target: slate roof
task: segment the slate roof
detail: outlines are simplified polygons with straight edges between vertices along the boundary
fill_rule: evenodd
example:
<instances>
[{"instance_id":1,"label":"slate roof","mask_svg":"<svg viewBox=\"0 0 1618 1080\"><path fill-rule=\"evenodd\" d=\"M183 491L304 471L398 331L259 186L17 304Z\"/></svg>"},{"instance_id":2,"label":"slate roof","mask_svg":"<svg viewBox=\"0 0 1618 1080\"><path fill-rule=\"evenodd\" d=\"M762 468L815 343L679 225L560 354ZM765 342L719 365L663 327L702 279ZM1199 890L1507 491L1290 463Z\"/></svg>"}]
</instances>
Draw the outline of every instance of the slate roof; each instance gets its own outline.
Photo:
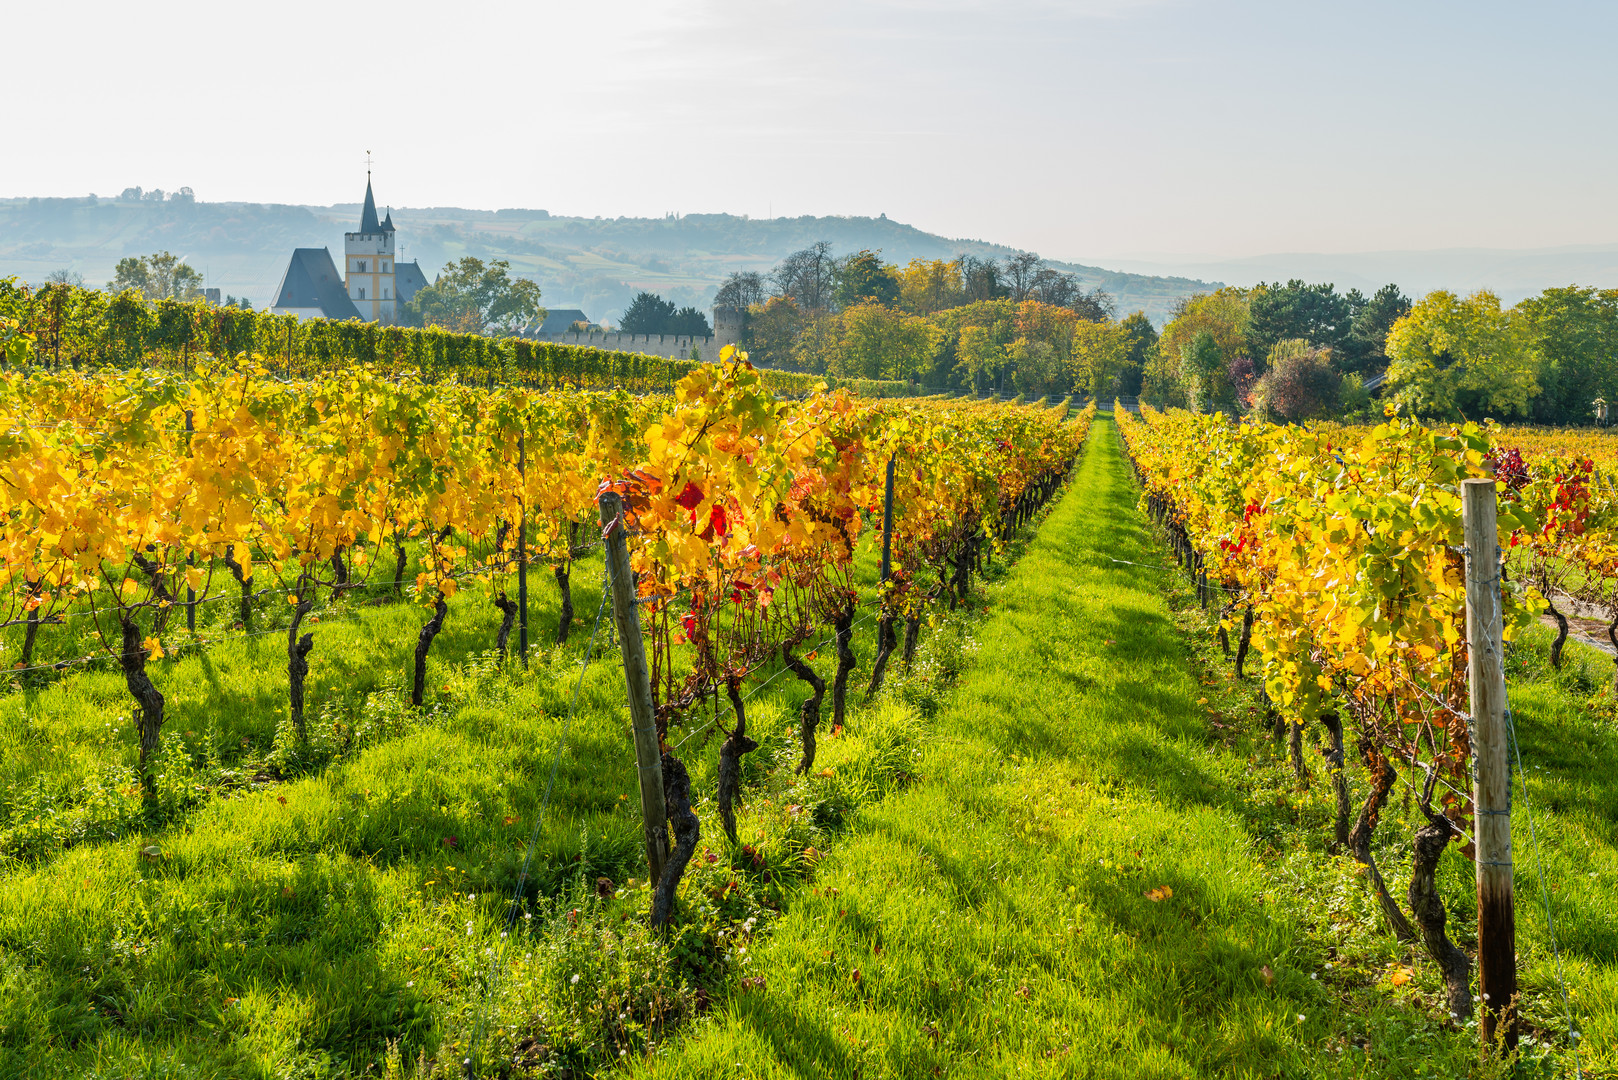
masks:
<instances>
[{"instance_id":1,"label":"slate roof","mask_svg":"<svg viewBox=\"0 0 1618 1080\"><path fill-rule=\"evenodd\" d=\"M375 234L383 231L378 218L370 180L368 175L366 194L362 212L362 218L358 232L362 234Z\"/></svg>"},{"instance_id":2,"label":"slate roof","mask_svg":"<svg viewBox=\"0 0 1618 1080\"><path fill-rule=\"evenodd\" d=\"M554 308L548 310L543 322L534 332L541 334L555 334L568 332L575 322L591 322L581 309L566 309Z\"/></svg>"},{"instance_id":3,"label":"slate roof","mask_svg":"<svg viewBox=\"0 0 1618 1080\"><path fill-rule=\"evenodd\" d=\"M271 308L319 308L326 318L337 320L361 319L360 312L346 294L346 286L333 261L328 248L297 248L294 252L272 303Z\"/></svg>"},{"instance_id":4,"label":"slate roof","mask_svg":"<svg viewBox=\"0 0 1618 1080\"><path fill-rule=\"evenodd\" d=\"M395 295L400 303L408 302L417 292L428 284L419 265L419 261L413 261L409 263L395 262Z\"/></svg>"}]
</instances>

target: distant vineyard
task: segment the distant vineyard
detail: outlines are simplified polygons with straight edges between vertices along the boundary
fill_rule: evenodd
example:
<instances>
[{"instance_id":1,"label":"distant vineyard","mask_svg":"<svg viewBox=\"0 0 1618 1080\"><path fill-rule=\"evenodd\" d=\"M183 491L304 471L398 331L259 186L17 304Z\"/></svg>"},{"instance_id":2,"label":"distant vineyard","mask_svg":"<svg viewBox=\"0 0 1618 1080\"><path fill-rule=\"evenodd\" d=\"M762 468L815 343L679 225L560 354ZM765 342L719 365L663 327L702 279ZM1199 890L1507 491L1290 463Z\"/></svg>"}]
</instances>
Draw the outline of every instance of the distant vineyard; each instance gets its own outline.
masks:
<instances>
[{"instance_id":1,"label":"distant vineyard","mask_svg":"<svg viewBox=\"0 0 1618 1080\"><path fill-rule=\"evenodd\" d=\"M56 284L33 289L0 279L0 324L8 325L14 341L27 341L34 360L53 368L188 367L204 359L254 355L285 378L316 378L342 367L364 365L389 375L410 375L430 381L460 380L467 383L625 390L637 393L667 391L702 363L720 360L717 355L692 361L586 347L450 332L436 327L416 328L314 319L179 300L150 302L131 292L113 295L96 290ZM823 381L866 397L910 396L918 391L908 383L876 380L841 380L802 373L771 371L764 375L774 393L807 394Z\"/></svg>"}]
</instances>

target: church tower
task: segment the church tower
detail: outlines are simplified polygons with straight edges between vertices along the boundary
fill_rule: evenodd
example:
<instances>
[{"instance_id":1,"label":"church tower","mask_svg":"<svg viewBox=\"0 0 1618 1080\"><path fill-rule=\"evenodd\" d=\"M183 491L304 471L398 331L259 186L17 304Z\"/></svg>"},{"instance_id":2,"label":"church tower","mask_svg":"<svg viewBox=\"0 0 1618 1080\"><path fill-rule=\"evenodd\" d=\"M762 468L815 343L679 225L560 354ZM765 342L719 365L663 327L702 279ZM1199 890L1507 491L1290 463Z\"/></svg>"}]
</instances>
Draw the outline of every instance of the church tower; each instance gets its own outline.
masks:
<instances>
[{"instance_id":1,"label":"church tower","mask_svg":"<svg viewBox=\"0 0 1618 1080\"><path fill-rule=\"evenodd\" d=\"M377 321L387 324L395 323L397 298L395 258L395 232L390 213L379 223L368 169L367 186L359 231L345 233L345 280L347 294L365 321Z\"/></svg>"}]
</instances>

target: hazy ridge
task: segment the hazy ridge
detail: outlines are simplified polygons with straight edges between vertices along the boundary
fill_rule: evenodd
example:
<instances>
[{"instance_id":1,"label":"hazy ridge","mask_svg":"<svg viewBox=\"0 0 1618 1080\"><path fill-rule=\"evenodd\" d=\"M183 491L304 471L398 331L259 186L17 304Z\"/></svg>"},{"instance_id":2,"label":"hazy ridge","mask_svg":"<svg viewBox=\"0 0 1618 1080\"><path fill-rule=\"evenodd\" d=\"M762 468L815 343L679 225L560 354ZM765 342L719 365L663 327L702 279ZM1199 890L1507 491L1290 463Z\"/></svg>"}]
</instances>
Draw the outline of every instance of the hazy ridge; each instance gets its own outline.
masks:
<instances>
[{"instance_id":1,"label":"hazy ridge","mask_svg":"<svg viewBox=\"0 0 1618 1080\"><path fill-rule=\"evenodd\" d=\"M519 209L484 211L452 207L392 208L402 260L418 259L430 277L448 261L467 255L510 259L514 271L539 281L547 306L583 308L592 318L614 318L640 288L652 290L680 303L707 307L719 282L734 270L767 269L788 253L820 239L829 240L838 252L879 248L886 260L903 264L914 258L1005 257L1018 249L981 240L950 239L883 217L805 217L762 219L726 214L695 214L663 218L579 218ZM92 286L106 283L119 258L169 249L205 273L208 285L264 306L270 299L294 246L330 247L340 259L343 232L358 224L359 203L316 206L222 202L139 201L89 197L0 199L0 274L38 283L59 267L76 270ZM1141 309L1161 323L1179 297L1217 284L1183 277L1124 272L1052 259L1053 265L1076 274L1087 288L1102 287L1117 299L1121 313Z\"/></svg>"}]
</instances>

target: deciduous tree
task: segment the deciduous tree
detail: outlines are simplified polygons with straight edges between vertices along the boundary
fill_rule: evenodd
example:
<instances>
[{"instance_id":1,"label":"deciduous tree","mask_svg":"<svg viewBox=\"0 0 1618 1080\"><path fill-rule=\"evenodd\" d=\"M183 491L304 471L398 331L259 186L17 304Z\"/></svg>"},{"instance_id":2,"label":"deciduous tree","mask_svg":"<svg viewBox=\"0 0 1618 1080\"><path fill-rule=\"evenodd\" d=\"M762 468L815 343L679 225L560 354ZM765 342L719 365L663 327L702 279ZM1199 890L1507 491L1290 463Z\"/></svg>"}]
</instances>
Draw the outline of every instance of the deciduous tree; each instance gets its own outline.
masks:
<instances>
[{"instance_id":1,"label":"deciduous tree","mask_svg":"<svg viewBox=\"0 0 1618 1080\"><path fill-rule=\"evenodd\" d=\"M170 299L194 299L200 297L203 276L179 257L165 250L149 256L127 257L120 260L116 267L114 280L108 283L108 291L117 292L133 289L149 300Z\"/></svg>"},{"instance_id":2,"label":"deciduous tree","mask_svg":"<svg viewBox=\"0 0 1618 1080\"><path fill-rule=\"evenodd\" d=\"M1422 417L1509 417L1525 414L1529 399L1539 392L1533 356L1527 347L1524 320L1501 308L1498 297L1485 289L1463 299L1443 290L1429 294L1391 328L1386 344L1390 365L1388 376L1398 402Z\"/></svg>"},{"instance_id":3,"label":"deciduous tree","mask_svg":"<svg viewBox=\"0 0 1618 1080\"><path fill-rule=\"evenodd\" d=\"M847 309L858 305L872 303L891 306L898 300L899 284L893 267L882 262L879 251L861 250L842 261L836 273L836 302L839 309Z\"/></svg>"},{"instance_id":4,"label":"deciduous tree","mask_svg":"<svg viewBox=\"0 0 1618 1080\"><path fill-rule=\"evenodd\" d=\"M422 325L434 325L461 332L505 336L514 334L543 315L540 286L532 280L512 277L508 260L495 260L487 264L477 258L468 256L446 265L433 284L419 290L406 306L407 314Z\"/></svg>"}]
</instances>

